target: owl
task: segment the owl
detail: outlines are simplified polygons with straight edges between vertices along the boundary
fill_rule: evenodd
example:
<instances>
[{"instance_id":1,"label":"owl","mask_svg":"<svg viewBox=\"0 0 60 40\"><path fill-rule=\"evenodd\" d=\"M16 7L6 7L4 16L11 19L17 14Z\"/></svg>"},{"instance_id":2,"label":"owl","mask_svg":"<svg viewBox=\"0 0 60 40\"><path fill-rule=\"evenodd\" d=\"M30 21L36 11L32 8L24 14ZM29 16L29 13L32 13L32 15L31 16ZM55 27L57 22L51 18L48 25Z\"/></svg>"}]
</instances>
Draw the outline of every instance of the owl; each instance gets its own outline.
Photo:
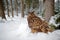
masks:
<instances>
[{"instance_id":1,"label":"owl","mask_svg":"<svg viewBox=\"0 0 60 40\"><path fill-rule=\"evenodd\" d=\"M29 27L30 28L32 33L33 33L37 32L35 33L40 32L49 33L47 32L52 30L50 29L47 22L38 17L34 14L34 10L33 12L29 12L27 18L28 23Z\"/></svg>"}]
</instances>

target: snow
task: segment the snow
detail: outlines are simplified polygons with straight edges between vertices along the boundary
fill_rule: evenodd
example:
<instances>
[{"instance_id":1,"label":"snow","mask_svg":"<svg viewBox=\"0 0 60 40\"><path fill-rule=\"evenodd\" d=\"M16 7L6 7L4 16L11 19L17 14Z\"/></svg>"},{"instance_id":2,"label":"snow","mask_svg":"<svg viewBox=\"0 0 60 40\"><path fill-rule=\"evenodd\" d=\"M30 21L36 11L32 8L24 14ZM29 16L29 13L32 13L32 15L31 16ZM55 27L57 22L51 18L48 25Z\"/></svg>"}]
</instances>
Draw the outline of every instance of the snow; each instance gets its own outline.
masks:
<instances>
[{"instance_id":1,"label":"snow","mask_svg":"<svg viewBox=\"0 0 60 40\"><path fill-rule=\"evenodd\" d=\"M52 24L56 26L56 28L59 24L60 26L60 23L56 24L56 20L60 15L58 14L57 13L54 17L53 15L49 21L49 24Z\"/></svg>"},{"instance_id":2,"label":"snow","mask_svg":"<svg viewBox=\"0 0 60 40\"><path fill-rule=\"evenodd\" d=\"M49 23L54 25L57 26L56 22L55 24L54 16L52 16L49 22Z\"/></svg>"},{"instance_id":3,"label":"snow","mask_svg":"<svg viewBox=\"0 0 60 40\"><path fill-rule=\"evenodd\" d=\"M16 17L18 16L14 16L14 18L10 17L9 18L6 14L7 20L2 19L4 20L2 20L0 17L0 40L60 40L60 30L57 30L51 33L49 32L48 34L40 32L38 33L31 33L31 31L29 27L28 28L27 16L26 16L23 18L21 18L21 16ZM1 21L2 21L2 22L1 23Z\"/></svg>"}]
</instances>

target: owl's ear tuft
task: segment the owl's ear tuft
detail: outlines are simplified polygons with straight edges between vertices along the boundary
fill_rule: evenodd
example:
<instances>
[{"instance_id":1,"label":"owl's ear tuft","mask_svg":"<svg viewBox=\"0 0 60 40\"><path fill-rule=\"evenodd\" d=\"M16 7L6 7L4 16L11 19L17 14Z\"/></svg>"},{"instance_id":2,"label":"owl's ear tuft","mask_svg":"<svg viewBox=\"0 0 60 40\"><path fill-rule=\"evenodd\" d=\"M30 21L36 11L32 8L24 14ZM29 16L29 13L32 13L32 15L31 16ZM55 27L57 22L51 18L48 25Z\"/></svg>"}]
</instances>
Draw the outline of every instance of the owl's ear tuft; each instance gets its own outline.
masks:
<instances>
[{"instance_id":1,"label":"owl's ear tuft","mask_svg":"<svg viewBox=\"0 0 60 40\"><path fill-rule=\"evenodd\" d=\"M30 13L29 11L28 13Z\"/></svg>"},{"instance_id":2,"label":"owl's ear tuft","mask_svg":"<svg viewBox=\"0 0 60 40\"><path fill-rule=\"evenodd\" d=\"M34 13L36 11L31 12Z\"/></svg>"}]
</instances>

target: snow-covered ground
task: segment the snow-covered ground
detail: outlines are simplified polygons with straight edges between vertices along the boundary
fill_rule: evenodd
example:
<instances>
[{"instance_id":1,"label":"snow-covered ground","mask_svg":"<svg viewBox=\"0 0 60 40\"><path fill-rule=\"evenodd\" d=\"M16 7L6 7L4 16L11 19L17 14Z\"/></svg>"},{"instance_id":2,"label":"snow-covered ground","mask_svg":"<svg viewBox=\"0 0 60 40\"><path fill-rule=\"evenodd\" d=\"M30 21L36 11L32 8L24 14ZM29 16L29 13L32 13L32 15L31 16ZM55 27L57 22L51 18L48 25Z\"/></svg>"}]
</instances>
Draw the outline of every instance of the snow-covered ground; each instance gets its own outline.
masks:
<instances>
[{"instance_id":1,"label":"snow-covered ground","mask_svg":"<svg viewBox=\"0 0 60 40\"><path fill-rule=\"evenodd\" d=\"M50 32L47 34L41 32L39 33L31 33L31 31L29 27L28 26L27 17L26 16L23 18L22 19L19 15L18 18L16 15L14 18L10 17L7 17L7 21L3 20L2 21L0 17L0 40L60 40L60 30L57 30L51 33Z\"/></svg>"}]
</instances>

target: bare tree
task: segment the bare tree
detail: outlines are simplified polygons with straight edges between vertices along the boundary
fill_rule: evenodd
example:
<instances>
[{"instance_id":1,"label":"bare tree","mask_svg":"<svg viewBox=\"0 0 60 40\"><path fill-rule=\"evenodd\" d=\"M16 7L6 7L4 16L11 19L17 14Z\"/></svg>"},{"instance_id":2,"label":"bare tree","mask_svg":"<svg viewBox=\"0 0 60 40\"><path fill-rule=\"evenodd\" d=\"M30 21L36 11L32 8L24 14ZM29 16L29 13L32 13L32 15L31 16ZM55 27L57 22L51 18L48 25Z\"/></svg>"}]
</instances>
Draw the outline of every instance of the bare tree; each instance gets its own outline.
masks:
<instances>
[{"instance_id":1,"label":"bare tree","mask_svg":"<svg viewBox=\"0 0 60 40\"><path fill-rule=\"evenodd\" d=\"M24 17L24 0L21 0L21 12L22 12L21 16Z\"/></svg>"},{"instance_id":2,"label":"bare tree","mask_svg":"<svg viewBox=\"0 0 60 40\"><path fill-rule=\"evenodd\" d=\"M3 0L0 0L0 18L1 16L3 20L3 18L6 19L4 11Z\"/></svg>"},{"instance_id":3,"label":"bare tree","mask_svg":"<svg viewBox=\"0 0 60 40\"><path fill-rule=\"evenodd\" d=\"M13 9L12 0L10 0L10 4L12 13L12 17L14 17Z\"/></svg>"},{"instance_id":4,"label":"bare tree","mask_svg":"<svg viewBox=\"0 0 60 40\"><path fill-rule=\"evenodd\" d=\"M7 9L8 17L10 17L9 13L9 9L8 0L6 0Z\"/></svg>"},{"instance_id":5,"label":"bare tree","mask_svg":"<svg viewBox=\"0 0 60 40\"><path fill-rule=\"evenodd\" d=\"M44 0L45 10L44 16L46 21L49 21L52 15L53 17L54 13L54 0Z\"/></svg>"},{"instance_id":6,"label":"bare tree","mask_svg":"<svg viewBox=\"0 0 60 40\"><path fill-rule=\"evenodd\" d=\"M32 0L33 8L34 9L38 7L39 5L39 0Z\"/></svg>"},{"instance_id":7,"label":"bare tree","mask_svg":"<svg viewBox=\"0 0 60 40\"><path fill-rule=\"evenodd\" d=\"M15 0L15 4L16 14L18 17L18 4L17 0Z\"/></svg>"}]
</instances>

